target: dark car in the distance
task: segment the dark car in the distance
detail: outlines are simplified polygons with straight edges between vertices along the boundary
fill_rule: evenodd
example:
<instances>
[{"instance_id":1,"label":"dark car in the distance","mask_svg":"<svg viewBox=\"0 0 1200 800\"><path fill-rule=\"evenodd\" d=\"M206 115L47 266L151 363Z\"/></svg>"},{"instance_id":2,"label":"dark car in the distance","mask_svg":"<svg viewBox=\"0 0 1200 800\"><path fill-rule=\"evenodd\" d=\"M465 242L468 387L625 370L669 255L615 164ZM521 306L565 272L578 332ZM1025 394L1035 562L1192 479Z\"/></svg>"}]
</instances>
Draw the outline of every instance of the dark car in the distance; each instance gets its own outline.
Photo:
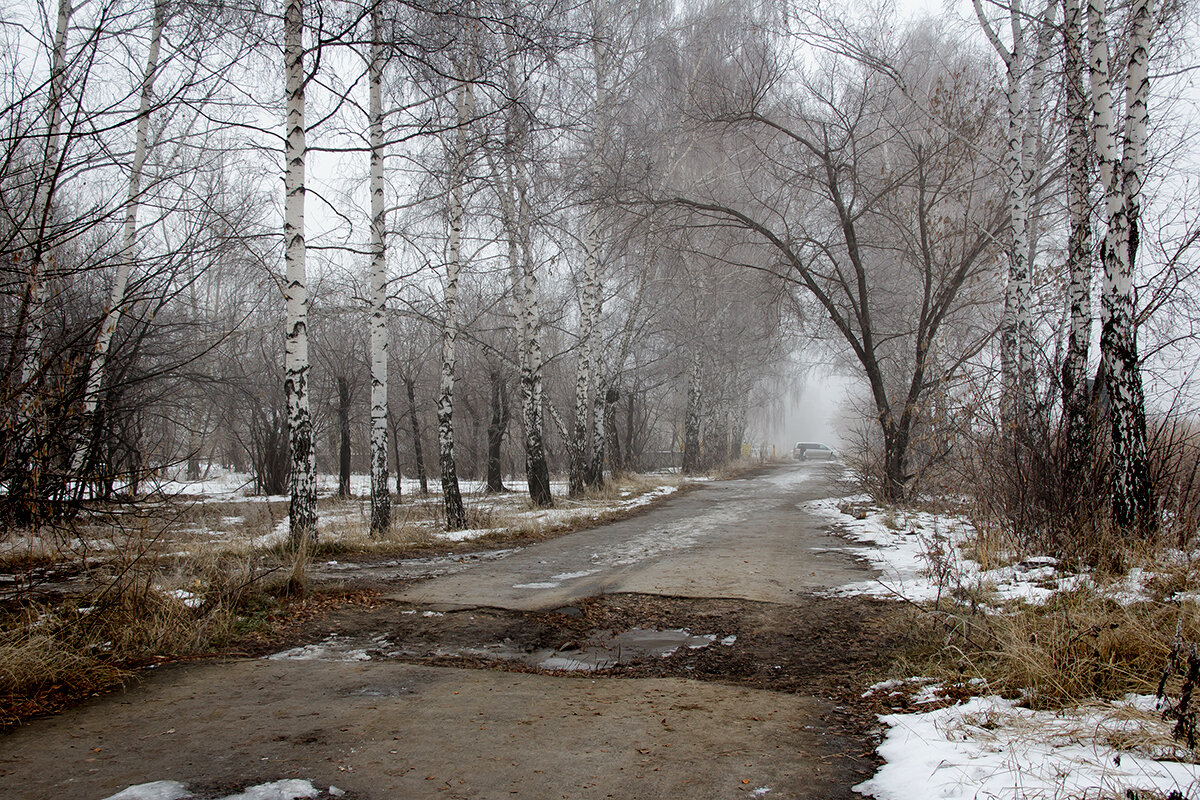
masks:
<instances>
[{"instance_id":1,"label":"dark car in the distance","mask_svg":"<svg viewBox=\"0 0 1200 800\"><path fill-rule=\"evenodd\" d=\"M793 450L793 457L798 461L821 460L832 460L838 457L837 451L822 443L808 442L797 442Z\"/></svg>"}]
</instances>

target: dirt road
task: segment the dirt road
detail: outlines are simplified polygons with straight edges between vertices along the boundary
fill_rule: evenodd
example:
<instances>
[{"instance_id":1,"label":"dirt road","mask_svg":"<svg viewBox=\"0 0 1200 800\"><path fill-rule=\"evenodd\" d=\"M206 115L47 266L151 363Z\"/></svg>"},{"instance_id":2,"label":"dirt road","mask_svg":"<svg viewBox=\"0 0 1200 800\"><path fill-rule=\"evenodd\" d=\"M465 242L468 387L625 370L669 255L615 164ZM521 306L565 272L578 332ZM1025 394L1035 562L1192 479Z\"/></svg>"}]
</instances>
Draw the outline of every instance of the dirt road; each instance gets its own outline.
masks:
<instances>
[{"instance_id":1,"label":"dirt road","mask_svg":"<svg viewBox=\"0 0 1200 800\"><path fill-rule=\"evenodd\" d=\"M871 775L870 740L843 702L856 696L898 628L893 606L864 599L816 597L814 591L869 578L871 572L844 552L844 543L805 515L798 503L834 493L833 471L823 466L779 467L757 477L710 483L632 518L528 547L429 569L436 577L420 579L409 564L397 569L394 590L371 603L342 607L311 624L290 646L265 657L175 666L148 673L140 684L54 718L36 721L0 739L0 798L101 800L135 783L182 780L200 797L216 797L252 784L298 776L358 798L833 798L854 796L849 787Z\"/></svg>"}]
</instances>

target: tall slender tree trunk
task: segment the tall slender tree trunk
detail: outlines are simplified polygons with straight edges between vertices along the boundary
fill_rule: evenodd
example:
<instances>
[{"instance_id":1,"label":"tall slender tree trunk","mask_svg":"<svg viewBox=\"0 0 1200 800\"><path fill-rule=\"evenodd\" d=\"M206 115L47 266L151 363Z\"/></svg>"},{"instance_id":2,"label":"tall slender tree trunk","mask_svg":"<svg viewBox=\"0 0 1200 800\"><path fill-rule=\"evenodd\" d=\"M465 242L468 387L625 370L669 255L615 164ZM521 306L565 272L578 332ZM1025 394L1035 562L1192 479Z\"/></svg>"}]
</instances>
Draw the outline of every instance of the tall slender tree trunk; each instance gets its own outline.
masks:
<instances>
[{"instance_id":1,"label":"tall slender tree trunk","mask_svg":"<svg viewBox=\"0 0 1200 800\"><path fill-rule=\"evenodd\" d=\"M1064 438L1064 483L1072 494L1079 490L1081 476L1092 456L1090 426L1091 403L1086 380L1092 324L1091 299L1092 266L1091 249L1091 217L1089 195L1088 96L1085 88L1082 37L1083 21L1079 0L1064 0L1064 26L1067 138L1066 175L1065 179L1070 226L1067 253L1069 319L1066 350L1062 363Z\"/></svg>"},{"instance_id":2,"label":"tall slender tree trunk","mask_svg":"<svg viewBox=\"0 0 1200 800\"><path fill-rule=\"evenodd\" d=\"M302 0L286 0L284 22L284 52L286 104L284 238L286 318L285 388L288 410L288 425L291 453L289 522L291 545L298 549L307 541L315 542L317 534L314 436L309 406L308 385L309 363L306 323L309 303L306 284L304 217L306 151Z\"/></svg>"},{"instance_id":3,"label":"tall slender tree trunk","mask_svg":"<svg viewBox=\"0 0 1200 800\"><path fill-rule=\"evenodd\" d=\"M543 439L543 410L542 385L543 359L540 342L541 328L536 270L532 244L532 210L528 199L529 183L525 161L528 157L528 126L523 105L525 84L518 77L518 52L512 33L505 32L507 89L512 102L506 118L507 147L503 150L504 181L495 175L506 230L519 337L519 382L521 395L527 489L533 504L539 507L552 506L548 468Z\"/></svg>"},{"instance_id":4,"label":"tall slender tree trunk","mask_svg":"<svg viewBox=\"0 0 1200 800\"><path fill-rule=\"evenodd\" d=\"M682 471L686 474L692 474L699 471L701 462L701 419L702 397L702 360L700 350L696 349L693 353L688 387L687 402L685 414L684 447L682 463Z\"/></svg>"},{"instance_id":5,"label":"tall slender tree trunk","mask_svg":"<svg viewBox=\"0 0 1200 800\"><path fill-rule=\"evenodd\" d=\"M504 378L499 369L492 369L489 378L491 393L491 416L487 433L488 444L487 461L486 488L488 492L506 492L502 478L502 449L510 418L507 390Z\"/></svg>"},{"instance_id":6,"label":"tall slender tree trunk","mask_svg":"<svg viewBox=\"0 0 1200 800\"><path fill-rule=\"evenodd\" d=\"M422 438L415 400L415 388L413 379L404 378L409 408L409 416L414 448L415 467L420 491L422 495L429 495L428 479L423 452Z\"/></svg>"},{"instance_id":7,"label":"tall slender tree trunk","mask_svg":"<svg viewBox=\"0 0 1200 800\"><path fill-rule=\"evenodd\" d=\"M403 497L403 485L401 463L402 465L402 457L400 444L399 421L389 413L390 439L392 447L393 463L395 466L395 487L397 501Z\"/></svg>"},{"instance_id":8,"label":"tall slender tree trunk","mask_svg":"<svg viewBox=\"0 0 1200 800\"><path fill-rule=\"evenodd\" d=\"M591 481L594 455L589 459L589 445L595 446L597 423L589 427L589 401L597 392L597 366L595 362L595 339L601 304L600 263L602 245L601 236L600 186L607 129L607 35L606 0L591 0L593 23L593 56L594 100L589 168L590 203L586 213L584 244L584 268L582 281L579 353L576 372L575 409L569 476L569 491L572 496L578 496ZM602 414L599 427L602 432Z\"/></svg>"},{"instance_id":9,"label":"tall slender tree trunk","mask_svg":"<svg viewBox=\"0 0 1200 800\"><path fill-rule=\"evenodd\" d=\"M339 428L339 480L338 497L347 498L351 496L351 468L352 454L350 416L351 394L349 380L343 376L338 376L337 380L338 402L337 412Z\"/></svg>"},{"instance_id":10,"label":"tall slender tree trunk","mask_svg":"<svg viewBox=\"0 0 1200 800\"><path fill-rule=\"evenodd\" d=\"M1001 419L1005 430L1014 434L1027 428L1033 386L1026 385L1032 358L1032 329L1030 303L1032 288L1028 258L1029 189L1025 149L1027 119L1023 105L1023 76L1025 68L1025 48L1021 0L1010 0L1008 6L1011 35L1011 49L1004 45L984 14L982 0L973 0L976 14L993 47L1003 60L1006 70L1006 145L1003 165L1010 217L1011 241L1008 251L1008 271L1000 333L1001 385Z\"/></svg>"},{"instance_id":11,"label":"tall slender tree trunk","mask_svg":"<svg viewBox=\"0 0 1200 800\"><path fill-rule=\"evenodd\" d=\"M372 39L369 70L369 102L372 259L370 273L371 452L371 515L370 528L372 536L378 536L389 529L391 520L391 500L388 489L388 372L389 340L386 312L387 283L386 266L386 216L384 200L384 164L385 152L382 103L383 39L381 14L377 4L371 7ZM400 467L397 459L397 476L399 481Z\"/></svg>"},{"instance_id":12,"label":"tall slender tree trunk","mask_svg":"<svg viewBox=\"0 0 1200 800\"><path fill-rule=\"evenodd\" d=\"M628 471L636 471L639 467L639 453L636 430L636 410L635 406L636 390L631 390L627 393L625 414L626 430L626 440L624 466Z\"/></svg>"},{"instance_id":13,"label":"tall slender tree trunk","mask_svg":"<svg viewBox=\"0 0 1200 800\"><path fill-rule=\"evenodd\" d=\"M460 253L464 214L464 202L463 198L467 155L467 136L468 124L473 114L473 94L465 67L457 93L456 105L458 129L451 159L452 167L450 186L448 259L446 267L447 274L444 293L445 320L443 329L442 368L440 391L437 407L439 450L442 486L448 530L457 530L466 526L466 518L457 476L454 454L453 413L453 396L455 376L457 327L456 310L459 274L461 269Z\"/></svg>"},{"instance_id":14,"label":"tall slender tree trunk","mask_svg":"<svg viewBox=\"0 0 1200 800\"><path fill-rule=\"evenodd\" d=\"M623 470L623 457L616 420L617 403L621 400L620 391L615 387L609 387L605 393L604 418L605 441L608 454L608 462L612 471L617 472Z\"/></svg>"}]
</instances>

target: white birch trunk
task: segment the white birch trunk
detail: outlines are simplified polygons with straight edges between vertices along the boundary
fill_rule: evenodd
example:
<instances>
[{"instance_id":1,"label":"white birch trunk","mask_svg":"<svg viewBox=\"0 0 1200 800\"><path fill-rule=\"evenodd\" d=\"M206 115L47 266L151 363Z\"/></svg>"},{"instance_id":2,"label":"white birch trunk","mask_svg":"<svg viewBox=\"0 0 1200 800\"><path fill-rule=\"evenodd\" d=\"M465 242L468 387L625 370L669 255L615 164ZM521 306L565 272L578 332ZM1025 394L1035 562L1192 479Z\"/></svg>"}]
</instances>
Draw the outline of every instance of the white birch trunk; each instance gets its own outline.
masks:
<instances>
[{"instance_id":1,"label":"white birch trunk","mask_svg":"<svg viewBox=\"0 0 1200 800\"><path fill-rule=\"evenodd\" d=\"M1006 70L1006 145L1004 163L1011 231L1008 273L1000 334L1000 347L1002 382L1001 417L1004 427L1014 433L1025 428L1030 405L1029 396L1034 387L1027 385L1028 366L1032 359L1032 330L1030 300L1032 292L1028 256L1028 225L1029 215L1027 166L1025 162L1026 118L1023 107L1023 73L1025 69L1025 49L1020 0L1012 0L1008 7L1011 36L1011 49L1005 46L985 16L981 0L973 0L976 14L993 47L1003 60Z\"/></svg>"},{"instance_id":2,"label":"white birch trunk","mask_svg":"<svg viewBox=\"0 0 1200 800\"><path fill-rule=\"evenodd\" d=\"M291 545L298 550L317 539L316 508L315 455L308 391L309 358L306 324L309 303L306 284L305 236L304 228L306 136L305 115L302 0L286 0L284 22L284 62L286 87L284 242L286 315L285 386L291 459L289 520Z\"/></svg>"},{"instance_id":3,"label":"white birch trunk","mask_svg":"<svg viewBox=\"0 0 1200 800\"><path fill-rule=\"evenodd\" d=\"M1103 250L1103 272L1101 354L1105 366L1113 447L1112 495L1115 522L1124 528L1145 520L1150 508L1149 478L1142 383L1138 364L1133 299L1133 262L1137 247L1135 232L1144 164L1148 90L1148 45L1153 26L1152 5L1146 0L1136 0L1130 12L1131 32L1128 47L1124 152L1119 161L1104 0L1090 0L1088 7L1088 31L1093 109L1093 131L1105 201L1107 227Z\"/></svg>"},{"instance_id":4,"label":"white birch trunk","mask_svg":"<svg viewBox=\"0 0 1200 800\"><path fill-rule=\"evenodd\" d=\"M521 102L524 98L524 89L517 72L517 50L511 33L506 33L507 89L511 104L506 121L508 146L503 149L503 181L495 167L493 171L500 197L508 242L508 252L513 283L519 341L522 414L525 432L526 478L531 501L538 507L547 507L553 504L543 438L542 397L542 353L540 343L540 317L536 271L532 247L532 212L528 199L528 178L524 160L528 157L528 130Z\"/></svg>"},{"instance_id":5,"label":"white birch trunk","mask_svg":"<svg viewBox=\"0 0 1200 800\"><path fill-rule=\"evenodd\" d=\"M134 150L124 222L122 244L116 275L111 290L109 303L99 329L88 371L84 399L82 435L73 457L72 474L78 474L90 443L94 417L99 404L107 357L124 305L128 282L136 257L137 223L141 194L141 180L148 149L148 134L154 82L157 75L163 28L165 24L167 8L165 0L156 0L146 65L142 78Z\"/></svg>"},{"instance_id":6,"label":"white birch trunk","mask_svg":"<svg viewBox=\"0 0 1200 800\"><path fill-rule=\"evenodd\" d=\"M386 313L387 286L385 237L386 225L384 198L384 168L385 148L383 134L382 88L383 52L381 15L378 6L373 6L370 13L372 36L369 71L369 95L371 223L370 316L371 416L371 532L374 537L384 533L390 528L391 502L388 485L388 366L389 340Z\"/></svg>"},{"instance_id":7,"label":"white birch trunk","mask_svg":"<svg viewBox=\"0 0 1200 800\"><path fill-rule=\"evenodd\" d=\"M1064 0L1064 68L1067 128L1066 185L1069 231L1067 254L1068 287L1067 292L1068 314L1067 347L1062 363L1063 409L1065 433L1065 477L1069 488L1076 489L1089 455L1088 421L1090 401L1086 380L1092 324L1091 301L1092 264L1091 259L1091 225L1089 199L1089 154L1087 124L1088 99L1085 88L1082 39L1083 21L1079 0Z\"/></svg>"},{"instance_id":8,"label":"white birch trunk","mask_svg":"<svg viewBox=\"0 0 1200 800\"><path fill-rule=\"evenodd\" d=\"M575 388L575 414L571 468L569 472L569 490L572 497L581 494L587 484L596 482L591 474L588 453L589 428L588 424L589 398L595 394L595 331L599 316L600 286L601 217L598 201L604 149L606 143L607 79L605 24L605 0L592 0L593 22L593 64L595 97L592 122L593 126L589 168L590 174L591 203L586 213L584 245L584 266L581 297L581 324Z\"/></svg>"},{"instance_id":9,"label":"white birch trunk","mask_svg":"<svg viewBox=\"0 0 1200 800\"><path fill-rule=\"evenodd\" d=\"M456 310L459 274L461 269L461 239L464 215L464 187L466 174L468 124L473 114L473 93L465 67L456 98L457 131L451 159L448 254L444 292L444 319L442 343L442 366L439 398L437 405L439 451L443 494L448 530L457 530L466 526L466 520L455 466L453 428L453 396L455 379L457 324Z\"/></svg>"}]
</instances>

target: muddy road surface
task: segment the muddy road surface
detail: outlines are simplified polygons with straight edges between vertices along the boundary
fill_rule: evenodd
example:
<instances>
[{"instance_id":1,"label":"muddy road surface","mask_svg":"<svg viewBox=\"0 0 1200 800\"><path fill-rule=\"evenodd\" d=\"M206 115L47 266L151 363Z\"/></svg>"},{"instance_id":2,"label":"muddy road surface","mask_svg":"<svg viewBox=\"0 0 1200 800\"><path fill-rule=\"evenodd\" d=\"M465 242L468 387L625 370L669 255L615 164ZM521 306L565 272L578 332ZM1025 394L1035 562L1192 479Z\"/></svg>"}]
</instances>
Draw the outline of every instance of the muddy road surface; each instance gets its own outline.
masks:
<instances>
[{"instance_id":1,"label":"muddy road surface","mask_svg":"<svg viewBox=\"0 0 1200 800\"><path fill-rule=\"evenodd\" d=\"M836 467L798 464L735 480L711 482L634 517L526 547L444 559L325 565L314 574L353 586L359 578L384 591L314 618L278 648L255 657L176 665L147 672L137 684L52 718L37 720L0 738L0 798L102 800L133 785L165 780L186 782L196 798L223 797L251 785L291 778L308 779L328 796L385 800L408 798L697 798L845 798L874 771L868 713L854 704L905 627L897 604L825 594L827 589L871 578L871 570L849 555L847 544L806 514L799 504L838 493Z\"/></svg>"}]
</instances>

